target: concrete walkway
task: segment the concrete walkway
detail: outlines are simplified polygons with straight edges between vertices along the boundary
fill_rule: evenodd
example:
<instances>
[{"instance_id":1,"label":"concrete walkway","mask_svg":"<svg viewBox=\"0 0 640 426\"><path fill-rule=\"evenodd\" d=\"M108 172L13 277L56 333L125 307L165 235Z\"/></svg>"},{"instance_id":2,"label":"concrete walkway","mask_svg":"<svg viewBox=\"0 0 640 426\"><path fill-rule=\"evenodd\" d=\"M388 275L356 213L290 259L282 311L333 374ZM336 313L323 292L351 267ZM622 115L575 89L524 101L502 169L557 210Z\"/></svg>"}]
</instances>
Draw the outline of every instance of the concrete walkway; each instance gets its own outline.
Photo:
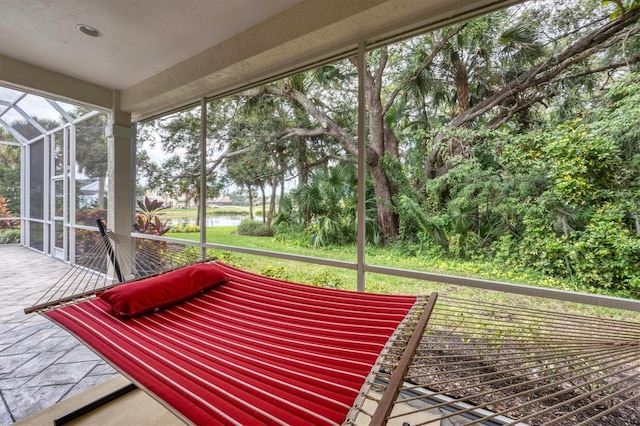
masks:
<instances>
[{"instance_id":1,"label":"concrete walkway","mask_svg":"<svg viewBox=\"0 0 640 426\"><path fill-rule=\"evenodd\" d=\"M61 328L36 313L25 315L22 309L32 306L44 292L62 276L70 266L18 245L0 245L0 426L8 425L24 417L81 392L116 375L115 370L105 363L92 352Z\"/></svg>"}]
</instances>

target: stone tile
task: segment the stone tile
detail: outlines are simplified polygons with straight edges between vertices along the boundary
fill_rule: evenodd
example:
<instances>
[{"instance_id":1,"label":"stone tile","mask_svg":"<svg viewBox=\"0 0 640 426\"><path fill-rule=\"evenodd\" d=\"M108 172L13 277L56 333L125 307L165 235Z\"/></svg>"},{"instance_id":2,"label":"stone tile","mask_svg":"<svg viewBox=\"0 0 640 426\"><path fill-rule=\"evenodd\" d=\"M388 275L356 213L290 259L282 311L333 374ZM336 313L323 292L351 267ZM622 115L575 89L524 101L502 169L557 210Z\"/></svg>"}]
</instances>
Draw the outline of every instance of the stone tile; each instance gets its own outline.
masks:
<instances>
[{"instance_id":1,"label":"stone tile","mask_svg":"<svg viewBox=\"0 0 640 426\"><path fill-rule=\"evenodd\" d=\"M11 318L9 322L10 326L13 324L19 324L25 327L42 325L41 326L51 327L52 323L48 320L42 316L33 314L29 315L23 314L19 314Z\"/></svg>"},{"instance_id":2,"label":"stone tile","mask_svg":"<svg viewBox=\"0 0 640 426\"><path fill-rule=\"evenodd\" d=\"M82 362L71 364L53 364L48 367L28 381L25 385L29 387L57 385L74 384L81 380L99 363L95 361L93 362Z\"/></svg>"},{"instance_id":3,"label":"stone tile","mask_svg":"<svg viewBox=\"0 0 640 426\"><path fill-rule=\"evenodd\" d=\"M5 333L9 333L13 331L17 328L19 328L23 325L20 323L9 323L6 321L2 322L2 319L0 319L0 325L1 323L0 332L0 336Z\"/></svg>"},{"instance_id":4,"label":"stone tile","mask_svg":"<svg viewBox=\"0 0 640 426\"><path fill-rule=\"evenodd\" d=\"M4 306L0 307L0 317L14 316L15 317L22 315L24 315L23 308L19 306L11 305L9 306ZM3 291L3 297L7 297L6 296Z\"/></svg>"},{"instance_id":5,"label":"stone tile","mask_svg":"<svg viewBox=\"0 0 640 426\"><path fill-rule=\"evenodd\" d=\"M0 333L0 344L9 344L11 345L28 338L32 335L44 329L53 329L51 324L46 324L43 323L39 324L24 324L15 326L10 330Z\"/></svg>"},{"instance_id":6,"label":"stone tile","mask_svg":"<svg viewBox=\"0 0 640 426\"><path fill-rule=\"evenodd\" d=\"M19 342L38 331L38 329L33 329L30 327L22 327L18 324L12 326L11 330L0 332L0 344L12 345Z\"/></svg>"},{"instance_id":7,"label":"stone tile","mask_svg":"<svg viewBox=\"0 0 640 426\"><path fill-rule=\"evenodd\" d=\"M101 360L98 356L84 345L79 344L56 361L56 364L69 363L73 363L87 361L97 361Z\"/></svg>"},{"instance_id":8,"label":"stone tile","mask_svg":"<svg viewBox=\"0 0 640 426\"><path fill-rule=\"evenodd\" d=\"M81 344L78 340L66 337L52 337L40 341L35 345L31 347L30 351L35 352L65 351L69 351L75 348Z\"/></svg>"},{"instance_id":9,"label":"stone tile","mask_svg":"<svg viewBox=\"0 0 640 426\"><path fill-rule=\"evenodd\" d=\"M56 337L71 338L69 339L78 340L68 332L65 330L59 327L56 327L56 333L52 336Z\"/></svg>"},{"instance_id":10,"label":"stone tile","mask_svg":"<svg viewBox=\"0 0 640 426\"><path fill-rule=\"evenodd\" d=\"M19 419L52 405L69 396L80 392L117 374L114 369L105 363L67 332L40 314L24 314L24 308L31 306L69 269L68 265L18 245L0 245L0 426L8 425Z\"/></svg>"},{"instance_id":11,"label":"stone tile","mask_svg":"<svg viewBox=\"0 0 640 426\"><path fill-rule=\"evenodd\" d=\"M6 390L11 389L17 389L23 386L27 381L31 379L31 376L25 376L21 377L16 377L0 378L0 389Z\"/></svg>"},{"instance_id":12,"label":"stone tile","mask_svg":"<svg viewBox=\"0 0 640 426\"><path fill-rule=\"evenodd\" d=\"M32 357L29 361L24 363L10 373L14 377L31 377L40 373L64 355L67 352L61 351L51 351L53 352L41 353L31 353L26 355L32 355Z\"/></svg>"},{"instance_id":13,"label":"stone tile","mask_svg":"<svg viewBox=\"0 0 640 426\"><path fill-rule=\"evenodd\" d=\"M0 425L8 425L14 423L14 418L12 417L8 407L6 405L0 391Z\"/></svg>"},{"instance_id":14,"label":"stone tile","mask_svg":"<svg viewBox=\"0 0 640 426\"><path fill-rule=\"evenodd\" d=\"M113 375L117 374L117 371L112 367L108 364L102 362L99 364L92 370L91 371L88 376L92 376L94 375L98 376L103 375Z\"/></svg>"},{"instance_id":15,"label":"stone tile","mask_svg":"<svg viewBox=\"0 0 640 426\"><path fill-rule=\"evenodd\" d=\"M18 368L26 363L35 357L35 354L28 353L28 354L1 355L0 356L0 374L6 374L16 370Z\"/></svg>"},{"instance_id":16,"label":"stone tile","mask_svg":"<svg viewBox=\"0 0 640 426\"><path fill-rule=\"evenodd\" d=\"M115 374L110 375L88 376L78 382L63 398L67 398L80 393L94 386L104 382L115 376Z\"/></svg>"},{"instance_id":17,"label":"stone tile","mask_svg":"<svg viewBox=\"0 0 640 426\"><path fill-rule=\"evenodd\" d=\"M31 352L40 352L39 346L43 345L43 342L48 342L45 347L49 348L56 343L55 341L51 342L50 338L57 330L50 328L43 328L18 341L2 352L2 355L7 355Z\"/></svg>"},{"instance_id":18,"label":"stone tile","mask_svg":"<svg viewBox=\"0 0 640 426\"><path fill-rule=\"evenodd\" d=\"M62 385L34 387L24 387L20 389L14 390L3 391L3 395L9 409L16 421L20 419L50 406L60 401L63 397L73 387L72 383L67 385Z\"/></svg>"}]
</instances>

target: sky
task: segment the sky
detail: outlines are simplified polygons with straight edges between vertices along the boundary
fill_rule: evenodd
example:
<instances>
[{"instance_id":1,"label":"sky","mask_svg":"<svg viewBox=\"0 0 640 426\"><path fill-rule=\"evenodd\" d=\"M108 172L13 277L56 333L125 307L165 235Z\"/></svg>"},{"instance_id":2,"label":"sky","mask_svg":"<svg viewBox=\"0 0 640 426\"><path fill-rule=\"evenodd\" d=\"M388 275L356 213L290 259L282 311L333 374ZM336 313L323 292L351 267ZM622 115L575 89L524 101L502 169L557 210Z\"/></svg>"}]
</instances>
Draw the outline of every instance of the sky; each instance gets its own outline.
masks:
<instances>
[{"instance_id":1,"label":"sky","mask_svg":"<svg viewBox=\"0 0 640 426\"><path fill-rule=\"evenodd\" d=\"M43 97L6 87L0 86L0 120L10 125L17 121L24 121L25 119L21 112L23 112L29 116L58 122L63 125L64 120L61 114ZM75 106L65 102L57 101L57 103L63 110L68 112L74 110Z\"/></svg>"}]
</instances>

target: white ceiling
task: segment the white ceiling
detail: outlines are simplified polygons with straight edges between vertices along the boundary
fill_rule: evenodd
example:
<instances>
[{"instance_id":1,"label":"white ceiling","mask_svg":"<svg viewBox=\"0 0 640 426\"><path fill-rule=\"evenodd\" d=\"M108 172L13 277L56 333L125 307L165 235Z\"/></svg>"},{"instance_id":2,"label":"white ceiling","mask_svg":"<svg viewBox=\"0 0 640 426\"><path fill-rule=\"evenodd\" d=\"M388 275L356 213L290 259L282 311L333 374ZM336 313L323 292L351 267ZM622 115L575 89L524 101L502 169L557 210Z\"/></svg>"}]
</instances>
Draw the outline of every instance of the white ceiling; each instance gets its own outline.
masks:
<instances>
[{"instance_id":1,"label":"white ceiling","mask_svg":"<svg viewBox=\"0 0 640 426\"><path fill-rule=\"evenodd\" d=\"M136 121L196 102L202 97L225 93L357 50L358 42L374 43L428 26L442 25L522 0L0 0L0 83L60 99L83 103L99 108L127 113ZM102 37L92 38L77 30L77 24L88 24L101 31Z\"/></svg>"},{"instance_id":2,"label":"white ceiling","mask_svg":"<svg viewBox=\"0 0 640 426\"><path fill-rule=\"evenodd\" d=\"M292 6L302 0L0 0L0 54L111 89L124 89L233 36L238 33ZM102 37L92 38L77 30L77 24L88 24L101 31Z\"/></svg>"}]
</instances>

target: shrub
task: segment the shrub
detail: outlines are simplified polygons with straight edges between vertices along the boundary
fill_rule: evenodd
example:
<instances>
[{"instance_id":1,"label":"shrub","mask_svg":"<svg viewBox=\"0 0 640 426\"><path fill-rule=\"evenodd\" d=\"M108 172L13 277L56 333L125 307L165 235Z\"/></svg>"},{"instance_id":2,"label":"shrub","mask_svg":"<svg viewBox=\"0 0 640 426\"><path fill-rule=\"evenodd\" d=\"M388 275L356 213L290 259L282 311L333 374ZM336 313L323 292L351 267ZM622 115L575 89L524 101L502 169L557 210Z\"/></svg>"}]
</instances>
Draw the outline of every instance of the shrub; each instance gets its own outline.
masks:
<instances>
[{"instance_id":1,"label":"shrub","mask_svg":"<svg viewBox=\"0 0 640 426\"><path fill-rule=\"evenodd\" d=\"M104 244L99 233L94 231L83 229L76 229L76 261L79 265L88 266L95 262L94 258L88 255L97 245ZM104 209L87 209L76 212L76 223L88 226L96 227L98 219L102 219L105 226L108 226L105 219L108 212Z\"/></svg>"},{"instance_id":2,"label":"shrub","mask_svg":"<svg viewBox=\"0 0 640 426\"><path fill-rule=\"evenodd\" d=\"M284 280L291 281L291 274L283 267L276 267L269 265L264 267L260 270L260 274L269 277Z\"/></svg>"},{"instance_id":3,"label":"shrub","mask_svg":"<svg viewBox=\"0 0 640 426\"><path fill-rule=\"evenodd\" d=\"M319 287L339 289L344 289L347 287L345 282L339 276L334 273L326 271L322 271L311 278L310 284Z\"/></svg>"},{"instance_id":4,"label":"shrub","mask_svg":"<svg viewBox=\"0 0 640 426\"><path fill-rule=\"evenodd\" d=\"M12 213L9 208L9 200L5 198L0 196L0 218L6 218L15 217ZM19 226L19 220L0 220L0 229L4 228L9 229L15 228Z\"/></svg>"},{"instance_id":5,"label":"shrub","mask_svg":"<svg viewBox=\"0 0 640 426\"><path fill-rule=\"evenodd\" d=\"M102 219L106 218L107 214L107 209L85 209L76 212L76 223L88 226L91 226L95 227L98 219Z\"/></svg>"},{"instance_id":6,"label":"shrub","mask_svg":"<svg viewBox=\"0 0 640 426\"><path fill-rule=\"evenodd\" d=\"M20 229L8 229L4 230L0 230L0 244L6 244L19 243L20 241Z\"/></svg>"},{"instance_id":7,"label":"shrub","mask_svg":"<svg viewBox=\"0 0 640 426\"><path fill-rule=\"evenodd\" d=\"M570 280L579 290L593 292L603 291L613 294L638 297L640 289L640 240L625 221L628 213L622 206L611 203L605 203L591 214L584 229L574 231L568 236L560 235L554 231L552 224L539 218L525 217L526 233L519 239L505 235L493 246L495 259L509 267L515 267L521 270L534 269L547 275Z\"/></svg>"},{"instance_id":8,"label":"shrub","mask_svg":"<svg viewBox=\"0 0 640 426\"><path fill-rule=\"evenodd\" d=\"M259 221L248 219L244 219L240 224L237 229L237 234L241 235L250 236L273 236L272 232L266 228L265 224Z\"/></svg>"},{"instance_id":9,"label":"shrub","mask_svg":"<svg viewBox=\"0 0 640 426\"><path fill-rule=\"evenodd\" d=\"M180 225L173 225L169 231L169 233L196 233L200 232L200 228L198 225L194 224L186 224L182 225L178 224Z\"/></svg>"},{"instance_id":10,"label":"shrub","mask_svg":"<svg viewBox=\"0 0 640 426\"><path fill-rule=\"evenodd\" d=\"M581 233L571 248L569 255L576 278L585 285L589 286L636 292L640 290L637 278L640 274L640 240L629 228L625 223L625 211L619 206L607 203L597 210L586 227Z\"/></svg>"},{"instance_id":11,"label":"shrub","mask_svg":"<svg viewBox=\"0 0 640 426\"><path fill-rule=\"evenodd\" d=\"M163 222L160 218L160 211L168 208L163 201L157 200L152 200L145 196L144 202L140 200L137 201L138 207L136 213L134 225L133 225L136 232L161 236L168 232L172 228L167 223L167 221Z\"/></svg>"},{"instance_id":12,"label":"shrub","mask_svg":"<svg viewBox=\"0 0 640 426\"><path fill-rule=\"evenodd\" d=\"M229 251L218 252L215 256L218 260L231 266L243 269L247 269L247 266L243 264L242 260L242 256L236 253ZM207 256L208 254L208 249L207 250Z\"/></svg>"}]
</instances>

